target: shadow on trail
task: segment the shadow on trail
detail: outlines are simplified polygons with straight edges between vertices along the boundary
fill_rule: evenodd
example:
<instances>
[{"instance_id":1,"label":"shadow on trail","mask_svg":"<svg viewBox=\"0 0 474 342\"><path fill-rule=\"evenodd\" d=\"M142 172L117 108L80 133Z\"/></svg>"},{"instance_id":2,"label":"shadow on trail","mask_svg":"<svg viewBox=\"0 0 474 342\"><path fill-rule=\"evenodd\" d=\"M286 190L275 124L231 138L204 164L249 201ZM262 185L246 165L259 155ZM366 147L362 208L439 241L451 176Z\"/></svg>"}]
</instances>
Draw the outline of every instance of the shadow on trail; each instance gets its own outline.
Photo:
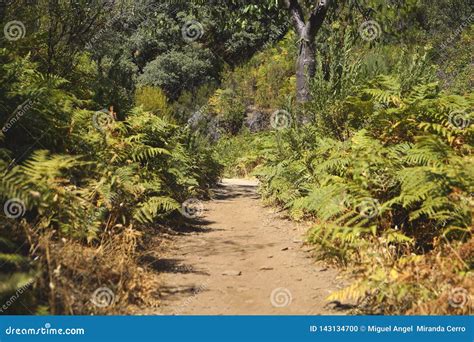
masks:
<instances>
[{"instance_id":1,"label":"shadow on trail","mask_svg":"<svg viewBox=\"0 0 474 342\"><path fill-rule=\"evenodd\" d=\"M214 221L203 219L192 219L194 220L183 221L169 226L169 231L175 233L172 235L181 235L197 233L206 233L217 230L215 228L211 228L205 227L215 223Z\"/></svg>"},{"instance_id":2,"label":"shadow on trail","mask_svg":"<svg viewBox=\"0 0 474 342\"><path fill-rule=\"evenodd\" d=\"M147 255L142 257L140 261L149 265L154 271L162 273L171 273L190 274L192 273L202 275L210 275L206 272L198 270L192 266L183 264L181 259L174 259L158 258L151 255Z\"/></svg>"},{"instance_id":3,"label":"shadow on trail","mask_svg":"<svg viewBox=\"0 0 474 342\"><path fill-rule=\"evenodd\" d=\"M247 197L253 199L259 199L260 197L256 192L257 186L249 185L238 185L226 186L220 185L215 188L212 198L215 200L230 200L242 197Z\"/></svg>"},{"instance_id":4,"label":"shadow on trail","mask_svg":"<svg viewBox=\"0 0 474 342\"><path fill-rule=\"evenodd\" d=\"M196 286L193 285L189 286L182 286L178 287L170 286L162 286L160 289L160 297L163 299L168 300L174 297L177 297L183 299L184 303L183 305L171 305L168 307L175 307L179 309L185 307L186 301L192 299L192 296L199 294L203 292L207 292L209 290L204 286Z\"/></svg>"}]
</instances>

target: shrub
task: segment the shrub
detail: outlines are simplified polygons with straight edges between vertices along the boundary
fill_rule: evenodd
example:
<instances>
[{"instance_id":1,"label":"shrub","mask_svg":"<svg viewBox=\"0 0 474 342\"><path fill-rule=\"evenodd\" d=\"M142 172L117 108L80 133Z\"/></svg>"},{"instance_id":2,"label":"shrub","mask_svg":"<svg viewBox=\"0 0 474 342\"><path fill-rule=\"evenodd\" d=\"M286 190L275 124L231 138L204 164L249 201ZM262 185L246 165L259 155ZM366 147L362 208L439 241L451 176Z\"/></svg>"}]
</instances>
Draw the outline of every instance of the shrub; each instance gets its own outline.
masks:
<instances>
[{"instance_id":1,"label":"shrub","mask_svg":"<svg viewBox=\"0 0 474 342\"><path fill-rule=\"evenodd\" d=\"M143 86L136 90L135 98L135 102L137 106L143 106L143 110L150 112L163 118L170 118L171 113L171 109L166 96L160 88L156 88L148 86Z\"/></svg>"}]
</instances>

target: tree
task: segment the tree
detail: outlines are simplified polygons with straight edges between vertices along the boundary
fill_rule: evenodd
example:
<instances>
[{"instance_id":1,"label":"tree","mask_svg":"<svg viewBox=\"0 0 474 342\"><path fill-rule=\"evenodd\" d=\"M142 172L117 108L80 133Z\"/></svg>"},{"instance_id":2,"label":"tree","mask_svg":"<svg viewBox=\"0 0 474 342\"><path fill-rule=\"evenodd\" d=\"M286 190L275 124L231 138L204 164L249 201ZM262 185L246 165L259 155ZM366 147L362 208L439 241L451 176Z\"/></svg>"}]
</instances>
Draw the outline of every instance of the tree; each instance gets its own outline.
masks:
<instances>
[{"instance_id":1,"label":"tree","mask_svg":"<svg viewBox=\"0 0 474 342\"><path fill-rule=\"evenodd\" d=\"M307 102L310 98L310 92L309 85L310 79L315 75L315 52L316 54L315 38L324 21L329 5L330 7L331 0L319 0L315 7L310 10L309 18L305 21L304 12L298 0L285 0L285 3L290 13L294 26L296 32L299 38L299 50L296 65L296 97L298 102L302 103Z\"/></svg>"}]
</instances>

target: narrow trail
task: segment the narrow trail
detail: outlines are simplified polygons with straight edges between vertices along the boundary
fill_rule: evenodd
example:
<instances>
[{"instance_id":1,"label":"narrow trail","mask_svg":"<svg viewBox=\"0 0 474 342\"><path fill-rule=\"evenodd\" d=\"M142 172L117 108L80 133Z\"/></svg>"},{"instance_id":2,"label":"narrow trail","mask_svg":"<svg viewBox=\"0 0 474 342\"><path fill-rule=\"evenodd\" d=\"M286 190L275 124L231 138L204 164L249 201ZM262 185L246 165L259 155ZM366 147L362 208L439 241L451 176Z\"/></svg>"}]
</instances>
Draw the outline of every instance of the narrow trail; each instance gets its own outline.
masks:
<instances>
[{"instance_id":1,"label":"narrow trail","mask_svg":"<svg viewBox=\"0 0 474 342\"><path fill-rule=\"evenodd\" d=\"M167 265L162 278L163 284L160 290L161 304L157 314L218 315L259 315L263 314L302 315L337 314L338 312L326 306L325 298L333 291L339 289L339 283L336 279L337 271L315 261L311 254L311 249L302 243L304 232L309 228L281 218L271 209L263 206L256 191L257 182L247 180L225 179L216 190L212 200L205 203L205 210L199 224L194 231L188 232L174 238L170 249L160 260Z\"/></svg>"}]
</instances>

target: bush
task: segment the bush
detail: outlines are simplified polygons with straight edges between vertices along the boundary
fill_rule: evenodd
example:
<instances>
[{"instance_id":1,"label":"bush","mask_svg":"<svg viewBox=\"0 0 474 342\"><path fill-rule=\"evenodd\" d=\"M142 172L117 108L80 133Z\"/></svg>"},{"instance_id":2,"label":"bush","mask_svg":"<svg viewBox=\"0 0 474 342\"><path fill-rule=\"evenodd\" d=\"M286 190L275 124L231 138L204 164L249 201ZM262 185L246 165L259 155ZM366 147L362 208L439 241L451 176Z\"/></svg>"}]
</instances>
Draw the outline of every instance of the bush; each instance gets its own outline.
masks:
<instances>
[{"instance_id":1,"label":"bush","mask_svg":"<svg viewBox=\"0 0 474 342\"><path fill-rule=\"evenodd\" d=\"M182 52L176 51L170 51L159 56L154 60L147 64L138 80L139 85L145 85L158 87L164 90L167 97L173 100L177 99L182 92L186 90L191 90L214 80L218 70L215 63L213 54L207 50L203 49L198 49L190 47L187 51Z\"/></svg>"},{"instance_id":2,"label":"bush","mask_svg":"<svg viewBox=\"0 0 474 342\"><path fill-rule=\"evenodd\" d=\"M137 106L143 106L144 110L152 113L161 117L170 119L171 113L172 111L169 104L166 96L161 89L148 86L144 86L137 89L135 95L135 102Z\"/></svg>"}]
</instances>

